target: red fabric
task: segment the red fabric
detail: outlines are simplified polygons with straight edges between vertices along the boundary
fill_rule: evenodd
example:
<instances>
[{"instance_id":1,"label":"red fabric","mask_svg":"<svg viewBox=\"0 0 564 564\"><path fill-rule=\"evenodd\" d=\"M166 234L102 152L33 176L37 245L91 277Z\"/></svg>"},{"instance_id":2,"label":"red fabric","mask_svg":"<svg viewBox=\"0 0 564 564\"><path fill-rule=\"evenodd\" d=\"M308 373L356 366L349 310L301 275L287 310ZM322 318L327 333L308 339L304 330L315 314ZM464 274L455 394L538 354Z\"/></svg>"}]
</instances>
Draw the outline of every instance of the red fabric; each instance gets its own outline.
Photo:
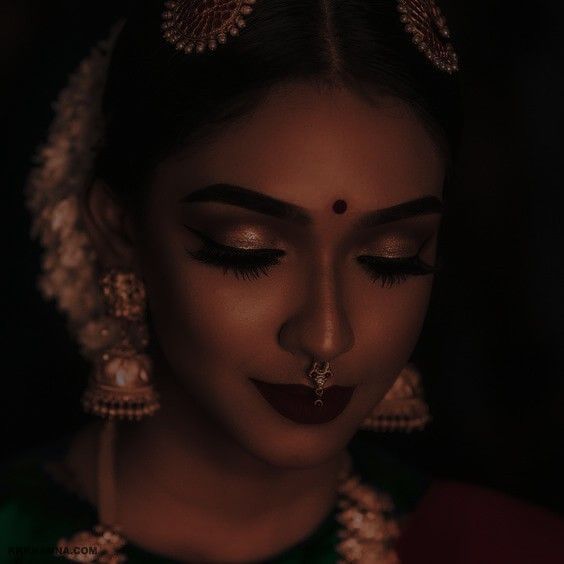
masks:
<instances>
[{"instance_id":1,"label":"red fabric","mask_svg":"<svg viewBox=\"0 0 564 564\"><path fill-rule=\"evenodd\" d=\"M439 481L432 485L417 507L399 541L398 550L401 564L564 564L564 519L546 509L528 504L496 491L469 484Z\"/></svg>"}]
</instances>

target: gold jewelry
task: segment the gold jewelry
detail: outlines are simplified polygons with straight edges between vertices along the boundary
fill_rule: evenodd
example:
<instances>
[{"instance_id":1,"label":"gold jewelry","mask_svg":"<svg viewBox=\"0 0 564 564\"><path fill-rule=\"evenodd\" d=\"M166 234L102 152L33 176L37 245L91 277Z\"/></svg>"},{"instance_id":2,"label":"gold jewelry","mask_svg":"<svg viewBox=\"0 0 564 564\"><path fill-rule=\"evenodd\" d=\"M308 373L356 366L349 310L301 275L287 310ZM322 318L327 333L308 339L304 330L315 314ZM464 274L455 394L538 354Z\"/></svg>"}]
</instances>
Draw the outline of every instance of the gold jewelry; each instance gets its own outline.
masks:
<instances>
[{"instance_id":1,"label":"gold jewelry","mask_svg":"<svg viewBox=\"0 0 564 564\"><path fill-rule=\"evenodd\" d=\"M337 535L340 540L336 547L337 552L341 557L337 564L353 563L358 564L400 564L394 545L399 536L399 527L397 521L393 518L394 504L388 495L362 483L359 476L351 472L350 468L346 468L341 472L338 490L339 497L337 503L340 510L335 519L345 528L338 531Z\"/></svg>"},{"instance_id":2,"label":"gold jewelry","mask_svg":"<svg viewBox=\"0 0 564 564\"><path fill-rule=\"evenodd\" d=\"M431 419L428 406L424 400L420 373L413 364L408 364L402 371L386 395L363 422L360 428L375 431L409 431L423 429Z\"/></svg>"},{"instance_id":3,"label":"gold jewelry","mask_svg":"<svg viewBox=\"0 0 564 564\"><path fill-rule=\"evenodd\" d=\"M145 309L145 290L142 282L134 273L111 269L100 278L102 294L105 300L108 314L121 321L121 341L102 353L96 362L94 374L91 378L82 400L85 411L111 419L116 418L138 420L145 416L153 414L159 407L158 396L153 387L151 379L152 365L150 357L141 351L148 345L147 329L144 321Z\"/></svg>"},{"instance_id":4,"label":"gold jewelry","mask_svg":"<svg viewBox=\"0 0 564 564\"><path fill-rule=\"evenodd\" d=\"M163 37L178 50L188 54L205 52L206 48L212 51L220 44L226 44L228 35L237 36L246 25L245 17L251 13L256 0L204 0L197 2L190 0L167 0L162 15L162 23ZM413 42L422 53L438 68L448 73L452 73L458 70L458 59L450 40L450 32L445 19L434 0L397 0L397 8L405 29L411 36Z\"/></svg>"},{"instance_id":5,"label":"gold jewelry","mask_svg":"<svg viewBox=\"0 0 564 564\"><path fill-rule=\"evenodd\" d=\"M315 386L315 393L318 397L314 400L314 405L318 407L324 406L321 398L323 394L323 389L326 381L332 374L332 373L329 367L329 362L322 362L314 361L312 366L308 374L308 378L312 380Z\"/></svg>"},{"instance_id":6,"label":"gold jewelry","mask_svg":"<svg viewBox=\"0 0 564 564\"><path fill-rule=\"evenodd\" d=\"M417 47L437 68L450 74L458 70L458 61L457 56L450 41L450 32L445 19L434 0L398 0L397 7L402 22L406 31L411 35L412 41Z\"/></svg>"},{"instance_id":7,"label":"gold jewelry","mask_svg":"<svg viewBox=\"0 0 564 564\"><path fill-rule=\"evenodd\" d=\"M162 14L162 23L163 37L178 50L188 54L193 52L202 53L207 49L215 50L218 44L226 44L228 34L235 37L246 24L244 16L251 14L256 0L168 0L165 4L165 9Z\"/></svg>"},{"instance_id":8,"label":"gold jewelry","mask_svg":"<svg viewBox=\"0 0 564 564\"><path fill-rule=\"evenodd\" d=\"M142 282L134 272L124 272L113 269L104 274L100 280L100 285L102 290L102 294L106 302L106 306L109 314L117 318L122 318L131 321L138 321L142 319L145 313L146 301L145 287Z\"/></svg>"},{"instance_id":9,"label":"gold jewelry","mask_svg":"<svg viewBox=\"0 0 564 564\"><path fill-rule=\"evenodd\" d=\"M59 540L54 555L57 556L63 556L68 560L75 562L85 562L105 564L118 564L127 561L125 555L118 553L126 544L125 538L114 528L101 525L97 525L90 531L82 531L75 534L69 539L64 538Z\"/></svg>"}]
</instances>

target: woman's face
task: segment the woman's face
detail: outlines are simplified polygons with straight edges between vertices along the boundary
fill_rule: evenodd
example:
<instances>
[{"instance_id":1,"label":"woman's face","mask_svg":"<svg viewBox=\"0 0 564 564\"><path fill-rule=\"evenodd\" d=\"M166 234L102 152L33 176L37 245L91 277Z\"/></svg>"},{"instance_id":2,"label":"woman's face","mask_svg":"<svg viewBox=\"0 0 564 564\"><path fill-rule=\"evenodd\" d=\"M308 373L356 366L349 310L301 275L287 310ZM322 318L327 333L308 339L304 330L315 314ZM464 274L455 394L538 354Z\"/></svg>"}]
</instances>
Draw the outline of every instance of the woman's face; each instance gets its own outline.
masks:
<instances>
[{"instance_id":1,"label":"woman's face","mask_svg":"<svg viewBox=\"0 0 564 564\"><path fill-rule=\"evenodd\" d=\"M373 107L346 90L322 91L304 83L279 87L249 118L230 126L209 143L175 156L160 165L150 192L143 241L139 255L158 346L188 410L193 404L253 455L277 466L304 466L322 463L344 448L368 413L383 397L413 352L428 305L433 278L424 265L434 266L445 161L424 126L405 104L393 98L383 98ZM335 419L319 424L299 423L282 415L263 397L251 379L278 384L311 384L306 375L313 359L330 360L332 374L326 385L356 386L347 407ZM215 184L229 184L206 194L196 192ZM346 210L335 206L337 199L346 202Z\"/></svg>"}]
</instances>

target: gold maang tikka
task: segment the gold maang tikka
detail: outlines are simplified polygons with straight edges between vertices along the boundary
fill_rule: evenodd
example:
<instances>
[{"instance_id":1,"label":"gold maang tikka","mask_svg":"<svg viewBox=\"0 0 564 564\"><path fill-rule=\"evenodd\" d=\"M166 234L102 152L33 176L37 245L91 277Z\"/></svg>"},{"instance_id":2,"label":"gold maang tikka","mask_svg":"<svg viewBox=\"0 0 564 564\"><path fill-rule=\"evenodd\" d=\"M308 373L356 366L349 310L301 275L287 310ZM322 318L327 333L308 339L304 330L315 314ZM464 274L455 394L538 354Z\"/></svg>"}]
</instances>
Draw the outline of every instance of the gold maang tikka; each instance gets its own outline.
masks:
<instances>
[{"instance_id":1,"label":"gold maang tikka","mask_svg":"<svg viewBox=\"0 0 564 564\"><path fill-rule=\"evenodd\" d=\"M162 14L162 28L164 38L178 50L188 54L193 52L203 53L206 49L215 50L218 45L226 43L228 35L237 36L239 32L246 24L244 16L251 14L256 0L167 0L165 4L165 9Z\"/></svg>"},{"instance_id":2,"label":"gold maang tikka","mask_svg":"<svg viewBox=\"0 0 564 564\"><path fill-rule=\"evenodd\" d=\"M226 44L228 35L237 36L246 25L245 17L251 13L257 0L166 0L162 14L162 23L163 37L178 50L184 53L203 53L208 49L212 51L220 44ZM458 59L450 40L450 31L443 15L435 0L397 0L397 8L405 30L411 37L412 41L423 54L439 69L448 73L452 73L458 70Z\"/></svg>"},{"instance_id":3,"label":"gold maang tikka","mask_svg":"<svg viewBox=\"0 0 564 564\"><path fill-rule=\"evenodd\" d=\"M445 19L440 9L434 0L398 0L397 5L401 20L407 33L411 35L412 41L417 47L437 68L450 74L458 70L458 59L450 40L450 32Z\"/></svg>"}]
</instances>

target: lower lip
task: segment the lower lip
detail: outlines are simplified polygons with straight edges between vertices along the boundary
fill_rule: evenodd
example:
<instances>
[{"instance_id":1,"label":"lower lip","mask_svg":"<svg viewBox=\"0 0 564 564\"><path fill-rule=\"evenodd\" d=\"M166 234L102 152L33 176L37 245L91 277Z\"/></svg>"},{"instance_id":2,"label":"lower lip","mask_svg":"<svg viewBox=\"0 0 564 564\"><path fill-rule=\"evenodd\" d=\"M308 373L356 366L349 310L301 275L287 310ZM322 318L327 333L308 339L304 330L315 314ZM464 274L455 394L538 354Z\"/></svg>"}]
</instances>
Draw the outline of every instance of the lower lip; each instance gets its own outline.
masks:
<instances>
[{"instance_id":1,"label":"lower lip","mask_svg":"<svg viewBox=\"0 0 564 564\"><path fill-rule=\"evenodd\" d=\"M319 398L312 387L301 385L272 384L251 378L251 380L268 403L279 413L285 417L297 423L304 424L317 424L326 423L336 418L347 407L355 387L346 387L334 385L323 390L321 398L323 405L314 405L315 400Z\"/></svg>"}]
</instances>

